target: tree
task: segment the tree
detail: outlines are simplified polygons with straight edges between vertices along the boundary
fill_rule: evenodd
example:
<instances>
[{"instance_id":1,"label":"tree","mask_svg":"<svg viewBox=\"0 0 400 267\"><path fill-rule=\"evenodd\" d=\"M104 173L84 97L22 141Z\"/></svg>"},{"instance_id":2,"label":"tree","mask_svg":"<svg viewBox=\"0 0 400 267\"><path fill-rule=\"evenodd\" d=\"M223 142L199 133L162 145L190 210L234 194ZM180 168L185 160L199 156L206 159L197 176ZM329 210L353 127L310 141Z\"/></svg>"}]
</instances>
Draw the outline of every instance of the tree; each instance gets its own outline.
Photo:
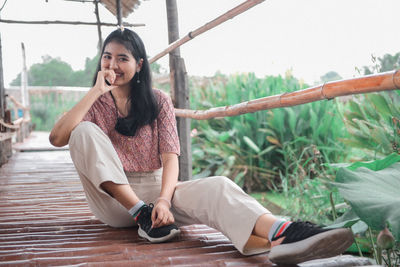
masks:
<instances>
[{"instance_id":1,"label":"tree","mask_svg":"<svg viewBox=\"0 0 400 267\"><path fill-rule=\"evenodd\" d=\"M42 57L42 63L38 63L31 66L28 71L28 85L33 86L77 86L88 87L92 86L94 76L99 60L99 54L92 58L85 58L85 66L83 70L74 71L70 65L59 58L53 58L48 55ZM150 65L151 69L154 73L160 74L164 71L161 65L155 62ZM19 86L21 83L21 73L19 73L15 79L9 84L13 86Z\"/></svg>"},{"instance_id":2,"label":"tree","mask_svg":"<svg viewBox=\"0 0 400 267\"><path fill-rule=\"evenodd\" d=\"M320 78L322 82L327 82L332 81L341 80L342 78L337 72L333 71L330 71L328 72L322 76Z\"/></svg>"},{"instance_id":3,"label":"tree","mask_svg":"<svg viewBox=\"0 0 400 267\"><path fill-rule=\"evenodd\" d=\"M96 68L98 63L98 55L91 59L86 57L85 68L86 69L82 70L74 71L70 65L59 58L53 58L47 55L42 57L42 63L38 63L31 66L28 71L28 85L35 86L91 86ZM10 85L19 86L21 82L21 72L11 83Z\"/></svg>"},{"instance_id":4,"label":"tree","mask_svg":"<svg viewBox=\"0 0 400 267\"><path fill-rule=\"evenodd\" d=\"M400 67L400 52L399 52L394 55L388 54L386 54L382 57L377 58L373 55L372 58L373 65L369 66L363 66L362 68L364 72L364 75L368 75L370 74L384 72L392 70L397 69Z\"/></svg>"}]
</instances>

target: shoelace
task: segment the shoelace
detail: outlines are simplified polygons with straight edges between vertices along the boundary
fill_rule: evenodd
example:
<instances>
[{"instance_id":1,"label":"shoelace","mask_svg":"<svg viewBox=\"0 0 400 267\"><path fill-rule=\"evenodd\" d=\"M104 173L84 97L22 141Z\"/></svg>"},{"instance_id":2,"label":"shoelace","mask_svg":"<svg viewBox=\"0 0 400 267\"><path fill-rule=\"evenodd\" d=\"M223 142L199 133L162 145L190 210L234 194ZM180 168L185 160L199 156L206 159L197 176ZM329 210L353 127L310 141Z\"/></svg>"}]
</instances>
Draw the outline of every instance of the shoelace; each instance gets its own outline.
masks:
<instances>
[{"instance_id":1,"label":"shoelace","mask_svg":"<svg viewBox=\"0 0 400 267\"><path fill-rule=\"evenodd\" d=\"M280 235L272 239L272 241L274 241L282 237L286 237L285 238L282 243L282 244L287 243L297 242L298 241L303 240L318 233L326 231L315 224L308 221L298 221L290 224L288 228Z\"/></svg>"},{"instance_id":2,"label":"shoelace","mask_svg":"<svg viewBox=\"0 0 400 267\"><path fill-rule=\"evenodd\" d=\"M143 207L136 219L137 223L141 226L142 229L146 231L151 228L152 223L151 216L154 205L151 203L147 206Z\"/></svg>"}]
</instances>

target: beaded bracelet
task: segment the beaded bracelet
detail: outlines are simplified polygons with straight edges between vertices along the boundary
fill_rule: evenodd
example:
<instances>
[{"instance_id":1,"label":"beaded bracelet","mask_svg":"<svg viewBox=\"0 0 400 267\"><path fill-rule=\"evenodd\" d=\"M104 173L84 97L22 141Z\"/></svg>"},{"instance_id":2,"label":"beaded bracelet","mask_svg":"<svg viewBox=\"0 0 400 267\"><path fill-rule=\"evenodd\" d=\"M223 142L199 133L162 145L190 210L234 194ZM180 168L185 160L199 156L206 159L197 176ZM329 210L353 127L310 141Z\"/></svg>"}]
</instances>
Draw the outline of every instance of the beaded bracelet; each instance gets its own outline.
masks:
<instances>
[{"instance_id":1,"label":"beaded bracelet","mask_svg":"<svg viewBox=\"0 0 400 267\"><path fill-rule=\"evenodd\" d=\"M170 200L166 199L168 198L162 197L160 197L156 199L156 204L161 200L163 200L167 202L169 206L169 208L171 208L171 204Z\"/></svg>"}]
</instances>

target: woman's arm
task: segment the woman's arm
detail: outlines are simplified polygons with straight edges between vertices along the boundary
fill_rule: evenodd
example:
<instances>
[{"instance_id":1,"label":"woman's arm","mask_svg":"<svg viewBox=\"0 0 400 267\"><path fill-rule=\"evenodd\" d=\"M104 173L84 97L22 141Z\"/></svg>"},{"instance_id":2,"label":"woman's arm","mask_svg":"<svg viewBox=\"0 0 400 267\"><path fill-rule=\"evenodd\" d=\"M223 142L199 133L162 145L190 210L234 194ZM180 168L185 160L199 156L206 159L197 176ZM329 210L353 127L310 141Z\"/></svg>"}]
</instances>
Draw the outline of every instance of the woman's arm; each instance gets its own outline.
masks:
<instances>
[{"instance_id":1,"label":"woman's arm","mask_svg":"<svg viewBox=\"0 0 400 267\"><path fill-rule=\"evenodd\" d=\"M174 223L174 218L170 210L170 205L172 197L174 193L176 184L178 180L179 169L178 158L175 153L162 153L161 157L163 165L162 184L161 190L160 197L156 203L155 207L152 214L152 219L154 228Z\"/></svg>"},{"instance_id":2,"label":"woman's arm","mask_svg":"<svg viewBox=\"0 0 400 267\"><path fill-rule=\"evenodd\" d=\"M49 137L50 143L55 146L59 147L67 145L69 141L70 135L72 131L81 121L90 108L97 99L98 97L114 88L116 86L107 86L105 83L105 78L111 82L111 85L115 80L115 75L114 71L110 70L104 71L99 71L97 76L97 80L95 86L89 90L87 94L69 111L63 116L59 120L55 125L52 130Z\"/></svg>"}]
</instances>

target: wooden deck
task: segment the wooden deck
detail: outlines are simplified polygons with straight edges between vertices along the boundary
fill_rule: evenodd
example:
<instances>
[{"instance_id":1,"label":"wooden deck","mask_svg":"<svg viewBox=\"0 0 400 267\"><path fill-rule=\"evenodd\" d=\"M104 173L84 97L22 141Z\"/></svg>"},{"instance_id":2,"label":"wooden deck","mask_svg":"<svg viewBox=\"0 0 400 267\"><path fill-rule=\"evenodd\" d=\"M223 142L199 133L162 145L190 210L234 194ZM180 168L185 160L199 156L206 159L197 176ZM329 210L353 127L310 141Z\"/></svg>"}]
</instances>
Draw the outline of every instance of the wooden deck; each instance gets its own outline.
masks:
<instances>
[{"instance_id":1,"label":"wooden deck","mask_svg":"<svg viewBox=\"0 0 400 267\"><path fill-rule=\"evenodd\" d=\"M34 132L23 144L14 144L15 153L8 163L0 168L0 265L13 266L166 266L276 266L269 261L267 253L248 257L240 254L226 237L219 232L204 225L183 226L181 235L170 243L152 244L138 237L137 228L116 229L103 224L94 217L88 208L82 187L67 150L55 150L48 142L48 133ZM298 265L304 267L330 266L328 267L371 265L367 259L347 255L327 259L307 262Z\"/></svg>"},{"instance_id":2,"label":"wooden deck","mask_svg":"<svg viewBox=\"0 0 400 267\"><path fill-rule=\"evenodd\" d=\"M245 266L273 266L268 259L267 254L248 257L243 256L236 250L228 239L218 231L203 225L195 225L183 227L181 236L172 242L160 244L152 244L138 237L137 228L115 229L107 226L93 217L86 203L85 197L77 174L67 151L45 151L46 146L33 137L30 145L25 143L17 145L19 151L30 151L28 152L16 152L8 163L2 166L0 173L0 265L17 266L93 265L112 266L186 265Z\"/></svg>"}]
</instances>

